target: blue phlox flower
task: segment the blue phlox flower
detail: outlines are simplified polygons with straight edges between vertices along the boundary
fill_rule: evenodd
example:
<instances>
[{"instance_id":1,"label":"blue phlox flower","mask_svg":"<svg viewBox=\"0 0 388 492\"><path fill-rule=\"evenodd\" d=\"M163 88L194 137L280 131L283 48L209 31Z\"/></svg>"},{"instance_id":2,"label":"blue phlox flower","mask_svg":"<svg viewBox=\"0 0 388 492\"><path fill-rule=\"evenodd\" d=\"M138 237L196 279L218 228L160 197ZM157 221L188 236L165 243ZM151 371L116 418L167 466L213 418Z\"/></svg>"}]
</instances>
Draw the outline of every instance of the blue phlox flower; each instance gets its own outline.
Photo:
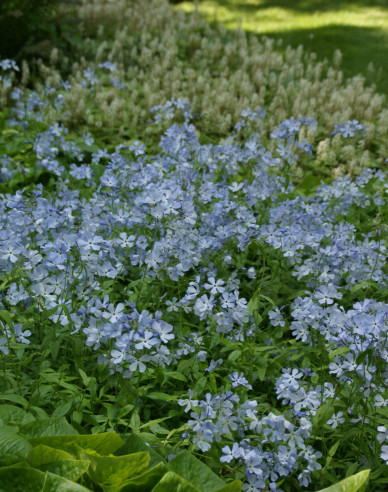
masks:
<instances>
[{"instance_id":1,"label":"blue phlox flower","mask_svg":"<svg viewBox=\"0 0 388 492\"><path fill-rule=\"evenodd\" d=\"M211 360L208 367L204 370L207 372L212 372L215 368L219 366L223 363L223 359L218 359L217 361Z\"/></svg>"},{"instance_id":2,"label":"blue phlox flower","mask_svg":"<svg viewBox=\"0 0 388 492\"><path fill-rule=\"evenodd\" d=\"M335 134L340 133L343 138L352 137L354 136L356 132L364 133L365 129L363 125L358 122L358 120L350 120L345 123L345 125L343 122L339 122L336 126L335 124L335 131L331 134L333 135L337 135Z\"/></svg>"},{"instance_id":3,"label":"blue phlox flower","mask_svg":"<svg viewBox=\"0 0 388 492\"><path fill-rule=\"evenodd\" d=\"M334 429L338 428L337 427L345 422L345 418L343 417L344 413L340 411L332 416L326 423L328 425Z\"/></svg>"},{"instance_id":4,"label":"blue phlox flower","mask_svg":"<svg viewBox=\"0 0 388 492\"><path fill-rule=\"evenodd\" d=\"M117 70L117 66L116 63L111 62L107 61L104 62L99 64L100 69L101 68L104 68L111 72Z\"/></svg>"},{"instance_id":5,"label":"blue phlox flower","mask_svg":"<svg viewBox=\"0 0 388 492\"><path fill-rule=\"evenodd\" d=\"M16 283L12 283L9 287L5 298L11 305L15 305L24 300L28 299L29 295L25 289L23 285L17 285Z\"/></svg>"},{"instance_id":6,"label":"blue phlox flower","mask_svg":"<svg viewBox=\"0 0 388 492\"><path fill-rule=\"evenodd\" d=\"M243 458L245 455L244 449L240 447L238 443L234 443L232 447L226 446L225 445L222 449L223 456L220 458L220 462L224 462L229 463L233 460L236 459Z\"/></svg>"},{"instance_id":7,"label":"blue phlox flower","mask_svg":"<svg viewBox=\"0 0 388 492\"><path fill-rule=\"evenodd\" d=\"M229 379L230 378L232 383L232 387L237 387L242 386L252 390L252 386L248 383L248 380L244 377L243 373L239 373L236 371L232 373L234 374L229 375Z\"/></svg>"},{"instance_id":8,"label":"blue phlox flower","mask_svg":"<svg viewBox=\"0 0 388 492\"><path fill-rule=\"evenodd\" d=\"M4 59L0 60L0 68L5 71L10 70L19 71L19 67L17 66L15 61L11 59Z\"/></svg>"},{"instance_id":9,"label":"blue phlox flower","mask_svg":"<svg viewBox=\"0 0 388 492\"><path fill-rule=\"evenodd\" d=\"M186 399L178 399L177 401L178 405L182 406L186 406L185 407L184 411L187 413L188 412L193 408L197 407L199 402L198 400L193 399L194 394L192 390L190 389L189 388L188 393L189 397Z\"/></svg>"},{"instance_id":10,"label":"blue phlox flower","mask_svg":"<svg viewBox=\"0 0 388 492\"><path fill-rule=\"evenodd\" d=\"M383 461L385 461L386 464L388 464L388 447L387 445L383 445L381 448L381 452L380 456Z\"/></svg>"},{"instance_id":11,"label":"blue phlox flower","mask_svg":"<svg viewBox=\"0 0 388 492\"><path fill-rule=\"evenodd\" d=\"M314 294L315 299L318 300L319 305L320 304L329 304L329 305L334 303L334 299L341 299L342 297L342 293L338 292L337 290L333 284L329 284L327 285L323 285L319 287L319 288Z\"/></svg>"},{"instance_id":12,"label":"blue phlox flower","mask_svg":"<svg viewBox=\"0 0 388 492\"><path fill-rule=\"evenodd\" d=\"M300 451L299 456L302 456L307 462L307 470L310 471L319 470L323 467L316 460L320 459L322 457L322 453L313 449L312 446L309 445Z\"/></svg>"}]
</instances>

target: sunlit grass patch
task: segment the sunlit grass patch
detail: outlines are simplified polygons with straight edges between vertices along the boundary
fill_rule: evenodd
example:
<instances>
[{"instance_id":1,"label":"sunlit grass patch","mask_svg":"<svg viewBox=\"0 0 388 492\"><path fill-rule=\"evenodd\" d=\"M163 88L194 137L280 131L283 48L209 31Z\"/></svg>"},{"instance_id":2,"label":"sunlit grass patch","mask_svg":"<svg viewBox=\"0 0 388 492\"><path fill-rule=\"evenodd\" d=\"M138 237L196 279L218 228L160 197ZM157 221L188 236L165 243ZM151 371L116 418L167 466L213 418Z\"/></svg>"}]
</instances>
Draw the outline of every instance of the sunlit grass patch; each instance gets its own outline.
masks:
<instances>
[{"instance_id":1,"label":"sunlit grass patch","mask_svg":"<svg viewBox=\"0 0 388 492\"><path fill-rule=\"evenodd\" d=\"M343 69L346 76L353 76L362 72L370 83L375 83L379 91L388 94L388 67L386 61L388 57L388 4L381 2L323 2L319 1L303 2L252 0L243 2L235 0L201 0L197 2L183 2L176 7L190 12L196 9L206 16L207 20L221 22L229 29L240 27L247 31L268 35L277 39L282 38L284 43L295 47L302 43L306 48L317 53L318 57L331 57L336 49L340 49L343 54ZM372 62L377 72L368 71L368 67Z\"/></svg>"}]
</instances>

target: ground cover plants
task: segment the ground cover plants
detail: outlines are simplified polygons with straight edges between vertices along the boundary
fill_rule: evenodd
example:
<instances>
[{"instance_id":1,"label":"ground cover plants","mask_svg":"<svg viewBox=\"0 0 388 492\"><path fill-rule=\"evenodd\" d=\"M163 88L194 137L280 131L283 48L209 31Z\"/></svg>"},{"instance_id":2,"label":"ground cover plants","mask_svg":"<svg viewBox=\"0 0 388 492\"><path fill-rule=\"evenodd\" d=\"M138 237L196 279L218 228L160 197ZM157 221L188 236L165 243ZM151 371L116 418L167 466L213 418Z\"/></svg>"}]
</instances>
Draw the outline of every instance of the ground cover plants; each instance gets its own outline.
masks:
<instances>
[{"instance_id":1,"label":"ground cover plants","mask_svg":"<svg viewBox=\"0 0 388 492\"><path fill-rule=\"evenodd\" d=\"M60 120L69 128L80 132L93 130L93 134L107 149L122 142L139 139L157 153L159 135L149 124L150 109L171 99L183 98L190 101L196 127L201 133L201 142L214 144L229 136L244 109L262 107L267 110L267 118L262 121L262 137L267 146L271 144L270 132L286 118L303 116L316 118L319 127L315 133L306 128L302 138L317 149L318 160L313 160L306 154L292 167L293 179L307 187L319 184L321 177L331 178L346 174L358 175L364 168L383 168L388 150L386 138L388 119L384 96L366 84L361 75L346 80L341 70L341 54L337 51L333 61L317 61L316 56L302 48L281 47L273 40L240 31L229 31L219 26L210 25L199 15L186 16L182 11L173 11L165 0L141 2L126 0L111 2L100 0L84 1L69 16L78 18L79 41L73 40L72 51L53 50L50 58L30 65L29 69L21 67L22 81L45 99L43 81L54 87L62 84L59 99L42 118L49 123ZM340 137L331 135L332 129L338 121L362 120L366 131L355 145L344 145Z\"/></svg>"},{"instance_id":2,"label":"ground cover plants","mask_svg":"<svg viewBox=\"0 0 388 492\"><path fill-rule=\"evenodd\" d=\"M359 102L359 120L343 106L351 86L366 89L356 81L345 87L330 68L340 95L336 121L320 111L273 115L275 92L259 105L243 108L217 138L198 113L198 103L160 92L160 100L146 113L152 97L141 99L133 113L142 114L141 130L128 134L141 123L136 118L128 125L101 112L107 101L130 99L131 71L126 76L112 52L92 54L102 34L98 33L80 50L90 49L91 66L81 60L77 68L67 65L68 79L55 66L55 51L50 66L38 63L42 79L29 78L27 65L1 59L0 180L0 483L20 491L28 479L32 490L96 490L271 491L320 490L350 476L347 490L385 491L388 480L388 389L387 190L383 99L367 88L365 100L378 102L375 120ZM92 36L93 19L142 12L134 3L96 4L82 10ZM322 155L336 149L330 156L352 155L354 175L319 182L328 166ZM317 171L317 181L295 179L308 164ZM182 22L161 2L149 2L172 22ZM160 37L159 20L152 15L148 27ZM210 35L220 34L198 19L192 20ZM262 57L279 58L269 41ZM302 83L294 70L294 88ZM116 123L124 131L111 136ZM234 44L244 35L233 33ZM370 157L360 166L365 151ZM76 93L81 110L75 106Z\"/></svg>"}]
</instances>

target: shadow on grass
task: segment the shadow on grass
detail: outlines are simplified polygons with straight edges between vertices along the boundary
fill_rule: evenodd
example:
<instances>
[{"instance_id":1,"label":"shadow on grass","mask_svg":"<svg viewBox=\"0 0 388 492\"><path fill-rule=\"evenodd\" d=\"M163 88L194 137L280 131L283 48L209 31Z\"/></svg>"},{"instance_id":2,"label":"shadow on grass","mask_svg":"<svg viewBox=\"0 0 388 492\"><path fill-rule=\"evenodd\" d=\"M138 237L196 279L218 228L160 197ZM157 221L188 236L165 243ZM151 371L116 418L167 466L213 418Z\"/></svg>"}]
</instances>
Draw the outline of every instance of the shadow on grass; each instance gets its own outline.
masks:
<instances>
[{"instance_id":1,"label":"shadow on grass","mask_svg":"<svg viewBox=\"0 0 388 492\"><path fill-rule=\"evenodd\" d=\"M331 62L335 51L340 48L342 55L341 69L347 78L361 74L365 77L367 85L375 85L378 92L384 94L388 97L388 33L380 29L362 27L338 25L331 25L310 29L296 29L259 34L252 30L245 30L251 34L256 34L258 38L267 37L283 41L280 50L284 49L289 45L295 48L302 44L305 52L315 52L319 60L326 58ZM371 61L376 69L373 73L368 72L368 66Z\"/></svg>"},{"instance_id":2,"label":"shadow on grass","mask_svg":"<svg viewBox=\"0 0 388 492\"><path fill-rule=\"evenodd\" d=\"M343 57L341 67L346 77L352 77L361 73L365 76L368 84L376 83L377 91L388 95L388 34L381 30L371 28L337 25L332 25L313 29L304 29L276 32L272 32L267 36L277 39L283 39L283 47L289 45L296 47L302 44L306 51L312 51L316 53L319 59L327 58L331 60L335 51L340 47ZM368 65L372 61L376 69L374 74L368 73Z\"/></svg>"}]
</instances>

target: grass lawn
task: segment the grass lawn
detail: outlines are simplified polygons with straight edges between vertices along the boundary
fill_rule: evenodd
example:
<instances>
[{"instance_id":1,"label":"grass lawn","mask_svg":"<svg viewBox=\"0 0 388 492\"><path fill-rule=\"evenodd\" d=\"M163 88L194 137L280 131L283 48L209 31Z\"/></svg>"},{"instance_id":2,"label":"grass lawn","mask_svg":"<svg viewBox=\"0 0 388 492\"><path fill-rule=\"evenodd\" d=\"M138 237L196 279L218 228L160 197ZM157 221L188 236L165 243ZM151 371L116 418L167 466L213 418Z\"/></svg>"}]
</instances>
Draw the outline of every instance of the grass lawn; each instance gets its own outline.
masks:
<instances>
[{"instance_id":1,"label":"grass lawn","mask_svg":"<svg viewBox=\"0 0 388 492\"><path fill-rule=\"evenodd\" d=\"M375 83L379 92L388 94L388 2L384 0L362 1L356 2L341 0L203 0L197 0L198 10L205 15L209 21L222 22L228 29L241 26L244 30L272 37L276 39L283 38L285 46L289 44L294 47L303 44L306 49L316 52L319 58L332 58L334 51L339 48L343 54L342 66L345 76L350 77L360 73L364 74L368 83ZM176 6L189 12L195 9L195 2L183 2ZM371 61L377 70L373 74L367 69Z\"/></svg>"}]
</instances>

